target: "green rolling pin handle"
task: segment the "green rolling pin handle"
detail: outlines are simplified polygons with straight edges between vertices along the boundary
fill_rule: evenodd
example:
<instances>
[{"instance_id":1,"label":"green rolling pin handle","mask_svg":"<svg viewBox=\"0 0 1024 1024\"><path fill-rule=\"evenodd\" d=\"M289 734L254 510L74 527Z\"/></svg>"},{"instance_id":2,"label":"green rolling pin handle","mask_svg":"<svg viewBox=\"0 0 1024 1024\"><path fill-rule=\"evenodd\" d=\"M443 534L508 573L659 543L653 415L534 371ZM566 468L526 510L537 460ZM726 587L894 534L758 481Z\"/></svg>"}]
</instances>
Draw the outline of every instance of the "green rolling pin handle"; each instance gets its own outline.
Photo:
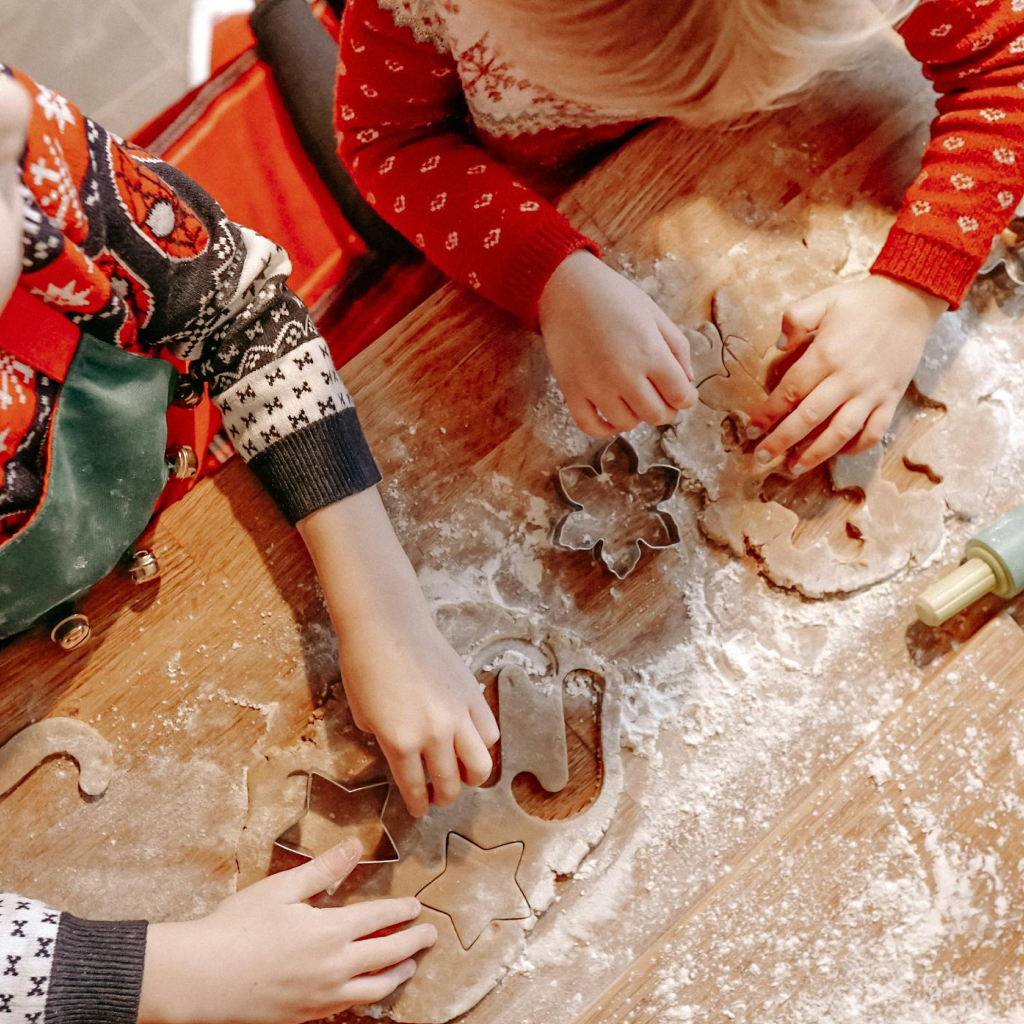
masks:
<instances>
[{"instance_id":1,"label":"green rolling pin handle","mask_svg":"<svg viewBox=\"0 0 1024 1024\"><path fill-rule=\"evenodd\" d=\"M1024 504L1015 508L988 527L967 543L964 563L951 573L939 580L920 595L916 603L917 616L927 625L938 626L986 594L993 593L1002 598L1009 599L1024 591Z\"/></svg>"}]
</instances>

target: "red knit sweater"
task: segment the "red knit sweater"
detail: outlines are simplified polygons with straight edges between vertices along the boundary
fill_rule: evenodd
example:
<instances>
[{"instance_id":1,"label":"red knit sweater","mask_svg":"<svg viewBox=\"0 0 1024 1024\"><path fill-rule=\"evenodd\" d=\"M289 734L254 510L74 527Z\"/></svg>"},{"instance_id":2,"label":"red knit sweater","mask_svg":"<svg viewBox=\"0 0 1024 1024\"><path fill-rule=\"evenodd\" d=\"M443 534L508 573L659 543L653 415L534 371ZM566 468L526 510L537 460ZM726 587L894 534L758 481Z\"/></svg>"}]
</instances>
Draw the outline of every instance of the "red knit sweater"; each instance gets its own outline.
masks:
<instances>
[{"instance_id":1,"label":"red knit sweater","mask_svg":"<svg viewBox=\"0 0 1024 1024\"><path fill-rule=\"evenodd\" d=\"M555 97L520 74L493 46L486 26L454 0L348 0L343 22L336 109L340 153L370 204L448 274L535 326L539 297L554 268L574 249L598 248L555 211L548 200L606 152L609 145L640 123L626 111L599 110ZM911 186L873 271L916 285L957 306L989 251L992 237L1005 227L1024 193L1024 0L925 0L900 27L901 35L940 95L921 174Z\"/></svg>"}]
</instances>

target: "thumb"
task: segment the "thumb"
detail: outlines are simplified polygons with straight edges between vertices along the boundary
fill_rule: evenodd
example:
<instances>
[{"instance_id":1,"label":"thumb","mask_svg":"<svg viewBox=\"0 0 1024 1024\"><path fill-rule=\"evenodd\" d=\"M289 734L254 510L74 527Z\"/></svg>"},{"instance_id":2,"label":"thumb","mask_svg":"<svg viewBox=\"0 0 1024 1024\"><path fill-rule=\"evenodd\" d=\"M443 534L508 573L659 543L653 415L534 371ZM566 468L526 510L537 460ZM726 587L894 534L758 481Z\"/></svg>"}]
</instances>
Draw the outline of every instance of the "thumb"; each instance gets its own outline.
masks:
<instances>
[{"instance_id":1,"label":"thumb","mask_svg":"<svg viewBox=\"0 0 1024 1024\"><path fill-rule=\"evenodd\" d=\"M783 351L790 351L809 341L812 335L820 326L829 306L831 297L827 289L818 292L792 305L782 314L782 332L777 342L777 347Z\"/></svg>"},{"instance_id":2,"label":"thumb","mask_svg":"<svg viewBox=\"0 0 1024 1024\"><path fill-rule=\"evenodd\" d=\"M363 849L360 840L350 837L307 863L271 876L252 886L250 890L259 890L261 896L274 902L289 904L303 902L328 889L335 888L350 874L361 858Z\"/></svg>"}]
</instances>

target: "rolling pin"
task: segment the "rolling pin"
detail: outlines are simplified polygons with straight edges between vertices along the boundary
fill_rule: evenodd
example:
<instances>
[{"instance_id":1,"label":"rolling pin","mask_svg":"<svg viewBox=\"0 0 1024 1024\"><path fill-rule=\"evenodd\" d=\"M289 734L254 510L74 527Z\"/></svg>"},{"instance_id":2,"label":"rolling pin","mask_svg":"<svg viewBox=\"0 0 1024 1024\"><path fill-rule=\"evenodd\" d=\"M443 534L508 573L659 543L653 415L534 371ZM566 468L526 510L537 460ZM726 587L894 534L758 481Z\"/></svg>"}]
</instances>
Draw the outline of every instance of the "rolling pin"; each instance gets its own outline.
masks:
<instances>
[{"instance_id":1,"label":"rolling pin","mask_svg":"<svg viewBox=\"0 0 1024 1024\"><path fill-rule=\"evenodd\" d=\"M1019 505L966 543L964 561L958 568L925 590L916 601L916 611L921 621L930 626L938 626L986 594L993 593L1002 598L1009 599L1024 591L1024 505Z\"/></svg>"}]
</instances>

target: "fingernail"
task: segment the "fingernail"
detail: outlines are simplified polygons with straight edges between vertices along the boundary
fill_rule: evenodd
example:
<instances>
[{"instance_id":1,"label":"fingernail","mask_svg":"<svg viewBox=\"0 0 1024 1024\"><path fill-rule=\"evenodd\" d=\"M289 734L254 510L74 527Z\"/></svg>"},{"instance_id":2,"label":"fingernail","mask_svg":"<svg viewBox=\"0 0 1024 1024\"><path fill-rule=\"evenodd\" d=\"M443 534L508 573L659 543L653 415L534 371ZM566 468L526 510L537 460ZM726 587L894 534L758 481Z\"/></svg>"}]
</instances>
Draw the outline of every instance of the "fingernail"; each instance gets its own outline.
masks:
<instances>
[{"instance_id":1,"label":"fingernail","mask_svg":"<svg viewBox=\"0 0 1024 1024\"><path fill-rule=\"evenodd\" d=\"M805 473L807 469L807 467L798 463L793 463L790 468L792 475L797 477Z\"/></svg>"},{"instance_id":2,"label":"fingernail","mask_svg":"<svg viewBox=\"0 0 1024 1024\"><path fill-rule=\"evenodd\" d=\"M417 898L413 897L410 902L410 910L413 916L417 916L422 912L422 905Z\"/></svg>"},{"instance_id":3,"label":"fingernail","mask_svg":"<svg viewBox=\"0 0 1024 1024\"><path fill-rule=\"evenodd\" d=\"M406 962L403 972L404 978L407 980L415 974L417 967L416 961L410 960Z\"/></svg>"},{"instance_id":4,"label":"fingernail","mask_svg":"<svg viewBox=\"0 0 1024 1024\"><path fill-rule=\"evenodd\" d=\"M788 343L788 340L786 335L781 332L776 342L776 347L781 350L781 349L785 349Z\"/></svg>"},{"instance_id":5,"label":"fingernail","mask_svg":"<svg viewBox=\"0 0 1024 1024\"><path fill-rule=\"evenodd\" d=\"M357 838L351 837L342 842L341 846L341 850L344 855L349 858L359 857L362 852L362 844Z\"/></svg>"},{"instance_id":6,"label":"fingernail","mask_svg":"<svg viewBox=\"0 0 1024 1024\"><path fill-rule=\"evenodd\" d=\"M760 437L764 431L761 428L752 424L746 428L746 435L749 440L754 440Z\"/></svg>"},{"instance_id":7,"label":"fingernail","mask_svg":"<svg viewBox=\"0 0 1024 1024\"><path fill-rule=\"evenodd\" d=\"M771 461L772 457L768 451L762 449L755 452L755 458L757 462L763 465Z\"/></svg>"},{"instance_id":8,"label":"fingernail","mask_svg":"<svg viewBox=\"0 0 1024 1024\"><path fill-rule=\"evenodd\" d=\"M429 938L429 942L431 945L435 944L438 938L438 934L437 929L433 926L427 926L429 930L426 933Z\"/></svg>"}]
</instances>

